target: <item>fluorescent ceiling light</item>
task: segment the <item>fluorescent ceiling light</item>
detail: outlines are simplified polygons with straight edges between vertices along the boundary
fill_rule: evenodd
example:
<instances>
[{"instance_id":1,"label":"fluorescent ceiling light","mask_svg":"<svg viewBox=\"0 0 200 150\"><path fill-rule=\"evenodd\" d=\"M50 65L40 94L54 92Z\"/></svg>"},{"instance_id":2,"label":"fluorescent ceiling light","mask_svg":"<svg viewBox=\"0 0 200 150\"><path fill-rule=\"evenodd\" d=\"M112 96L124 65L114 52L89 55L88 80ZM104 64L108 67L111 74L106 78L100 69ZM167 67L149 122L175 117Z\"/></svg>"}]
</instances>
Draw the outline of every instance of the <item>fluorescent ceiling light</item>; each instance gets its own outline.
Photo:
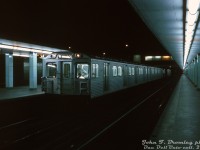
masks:
<instances>
[{"instance_id":1,"label":"fluorescent ceiling light","mask_svg":"<svg viewBox=\"0 0 200 150\"><path fill-rule=\"evenodd\" d=\"M195 26L195 25L190 26L187 22L185 27L187 32L194 32Z\"/></svg>"},{"instance_id":2,"label":"fluorescent ceiling light","mask_svg":"<svg viewBox=\"0 0 200 150\"><path fill-rule=\"evenodd\" d=\"M14 52L13 56L25 57L29 57L29 55L21 54L15 54Z\"/></svg>"},{"instance_id":3,"label":"fluorescent ceiling light","mask_svg":"<svg viewBox=\"0 0 200 150\"><path fill-rule=\"evenodd\" d=\"M193 14L194 14L198 11L199 7L200 0L187 0L187 7L190 13Z\"/></svg>"},{"instance_id":4,"label":"fluorescent ceiling light","mask_svg":"<svg viewBox=\"0 0 200 150\"><path fill-rule=\"evenodd\" d=\"M190 52L190 48L193 42L193 40L192 42L195 33L196 23L198 19L199 14L199 10L200 0L187 0L187 7L188 11L186 11L186 18L185 33L184 54L184 60L183 69L185 68L189 52Z\"/></svg>"},{"instance_id":5,"label":"fluorescent ceiling light","mask_svg":"<svg viewBox=\"0 0 200 150\"><path fill-rule=\"evenodd\" d=\"M16 46L8 45L0 44L0 48L13 50L20 51L33 52L47 54L51 54L52 52L44 50L36 49L29 48Z\"/></svg>"},{"instance_id":6,"label":"fluorescent ceiling light","mask_svg":"<svg viewBox=\"0 0 200 150\"><path fill-rule=\"evenodd\" d=\"M190 25L191 26L195 24L199 14L199 12L194 13L196 14L191 14L189 11L186 15L186 20L189 26Z\"/></svg>"}]
</instances>

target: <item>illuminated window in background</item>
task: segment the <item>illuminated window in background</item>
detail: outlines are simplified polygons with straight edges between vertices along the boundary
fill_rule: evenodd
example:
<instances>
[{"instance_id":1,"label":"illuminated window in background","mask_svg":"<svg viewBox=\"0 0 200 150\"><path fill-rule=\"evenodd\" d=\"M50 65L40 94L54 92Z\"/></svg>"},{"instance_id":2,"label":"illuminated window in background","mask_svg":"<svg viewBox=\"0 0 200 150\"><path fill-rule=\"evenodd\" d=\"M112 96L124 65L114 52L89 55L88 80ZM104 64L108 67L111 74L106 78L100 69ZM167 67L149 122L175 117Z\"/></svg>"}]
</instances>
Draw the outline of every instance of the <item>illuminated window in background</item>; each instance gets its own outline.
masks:
<instances>
[{"instance_id":1,"label":"illuminated window in background","mask_svg":"<svg viewBox=\"0 0 200 150\"><path fill-rule=\"evenodd\" d=\"M162 56L162 60L171 60L171 56Z\"/></svg>"},{"instance_id":2,"label":"illuminated window in background","mask_svg":"<svg viewBox=\"0 0 200 150\"><path fill-rule=\"evenodd\" d=\"M153 56L145 56L145 61L152 61L153 60Z\"/></svg>"},{"instance_id":3,"label":"illuminated window in background","mask_svg":"<svg viewBox=\"0 0 200 150\"><path fill-rule=\"evenodd\" d=\"M55 62L50 62L46 64L46 70L48 79L49 78L55 78L56 76L56 74L57 66Z\"/></svg>"},{"instance_id":4,"label":"illuminated window in background","mask_svg":"<svg viewBox=\"0 0 200 150\"><path fill-rule=\"evenodd\" d=\"M99 72L98 69L99 68L98 64L92 64L92 77L97 78L99 76L98 73Z\"/></svg>"},{"instance_id":5,"label":"illuminated window in background","mask_svg":"<svg viewBox=\"0 0 200 150\"><path fill-rule=\"evenodd\" d=\"M162 57L163 56L154 56L154 59L160 61Z\"/></svg>"},{"instance_id":6,"label":"illuminated window in background","mask_svg":"<svg viewBox=\"0 0 200 150\"><path fill-rule=\"evenodd\" d=\"M113 68L113 76L117 76L117 67L115 66L113 66L112 70Z\"/></svg>"},{"instance_id":7,"label":"illuminated window in background","mask_svg":"<svg viewBox=\"0 0 200 150\"><path fill-rule=\"evenodd\" d=\"M122 76L122 67L120 66L118 66L118 76Z\"/></svg>"},{"instance_id":8,"label":"illuminated window in background","mask_svg":"<svg viewBox=\"0 0 200 150\"><path fill-rule=\"evenodd\" d=\"M145 61L168 61L172 60L172 57L170 56L145 56Z\"/></svg>"}]
</instances>

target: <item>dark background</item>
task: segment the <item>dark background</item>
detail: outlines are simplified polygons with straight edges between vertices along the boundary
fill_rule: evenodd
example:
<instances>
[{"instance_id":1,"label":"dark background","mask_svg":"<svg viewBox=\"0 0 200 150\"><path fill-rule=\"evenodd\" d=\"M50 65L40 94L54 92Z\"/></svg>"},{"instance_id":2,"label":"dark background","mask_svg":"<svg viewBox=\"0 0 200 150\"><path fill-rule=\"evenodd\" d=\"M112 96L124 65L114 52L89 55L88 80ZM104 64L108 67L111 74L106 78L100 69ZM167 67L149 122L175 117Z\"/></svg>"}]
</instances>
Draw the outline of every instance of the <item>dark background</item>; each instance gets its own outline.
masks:
<instances>
[{"instance_id":1,"label":"dark background","mask_svg":"<svg viewBox=\"0 0 200 150\"><path fill-rule=\"evenodd\" d=\"M151 32L136 13L128 0L101 0L97 1L93 0L58 0L54 1L46 0L5 0L0 2L0 14L1 18L0 25L0 38L5 39L22 42L46 46L64 49L71 47L70 51L81 52L91 55L103 56L104 51L106 54L104 57L120 59L121 60L133 61L133 54L141 54L143 59L145 55L169 55L168 53ZM14 85L28 85L28 67L26 58L15 58L13 63L19 67L14 69L14 77L20 80L14 80ZM4 56L0 56L0 69L5 71ZM1 70L0 86L4 86L5 77L4 76L5 72ZM38 83L40 83L41 70L39 68L38 73ZM128 43L128 47L124 46ZM155 65L154 61L153 64L148 65ZM41 62L37 64L41 65Z\"/></svg>"},{"instance_id":2,"label":"dark background","mask_svg":"<svg viewBox=\"0 0 200 150\"><path fill-rule=\"evenodd\" d=\"M83 52L87 54L98 55L102 55L103 51L109 57L132 60L132 57L135 53L143 55L163 55L168 54L166 51L138 16L128 1L129 0L102 0L98 1L92 0L58 0L54 1L46 0L7 0L1 1L0 16L1 14L0 33L0 38L40 45L59 48L66 49L70 46L72 51L76 51ZM125 47L125 43L129 45L129 47Z\"/></svg>"}]
</instances>

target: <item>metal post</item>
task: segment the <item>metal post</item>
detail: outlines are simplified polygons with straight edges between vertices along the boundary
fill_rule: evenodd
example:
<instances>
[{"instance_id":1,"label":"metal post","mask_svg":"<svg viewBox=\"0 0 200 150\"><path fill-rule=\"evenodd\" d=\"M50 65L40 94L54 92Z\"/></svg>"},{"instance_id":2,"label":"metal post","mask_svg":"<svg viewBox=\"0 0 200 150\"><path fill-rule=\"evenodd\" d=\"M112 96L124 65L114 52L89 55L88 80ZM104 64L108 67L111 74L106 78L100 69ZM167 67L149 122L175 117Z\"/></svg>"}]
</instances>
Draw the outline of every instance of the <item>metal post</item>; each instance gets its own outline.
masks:
<instances>
[{"instance_id":1,"label":"metal post","mask_svg":"<svg viewBox=\"0 0 200 150\"><path fill-rule=\"evenodd\" d=\"M37 87L37 53L33 52L30 53L29 62L29 88L32 89L36 89Z\"/></svg>"},{"instance_id":2,"label":"metal post","mask_svg":"<svg viewBox=\"0 0 200 150\"><path fill-rule=\"evenodd\" d=\"M13 86L13 55L8 53L6 53L5 56L5 71L6 69L5 74L6 83L4 84L6 84L6 88L12 88Z\"/></svg>"}]
</instances>

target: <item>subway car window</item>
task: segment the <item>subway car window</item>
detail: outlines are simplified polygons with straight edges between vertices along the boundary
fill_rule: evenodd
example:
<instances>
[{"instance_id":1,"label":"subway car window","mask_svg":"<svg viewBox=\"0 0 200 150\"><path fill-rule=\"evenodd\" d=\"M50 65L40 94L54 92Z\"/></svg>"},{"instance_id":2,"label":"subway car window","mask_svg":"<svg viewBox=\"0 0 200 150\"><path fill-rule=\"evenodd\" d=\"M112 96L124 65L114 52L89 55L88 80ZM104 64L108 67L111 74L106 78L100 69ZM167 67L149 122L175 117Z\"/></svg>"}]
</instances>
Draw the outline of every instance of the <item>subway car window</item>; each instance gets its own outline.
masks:
<instances>
[{"instance_id":1,"label":"subway car window","mask_svg":"<svg viewBox=\"0 0 200 150\"><path fill-rule=\"evenodd\" d=\"M56 73L57 67L56 63L50 62L46 64L47 73L47 77L51 78L55 78L56 77Z\"/></svg>"},{"instance_id":2,"label":"subway car window","mask_svg":"<svg viewBox=\"0 0 200 150\"><path fill-rule=\"evenodd\" d=\"M97 78L98 76L98 71L99 67L98 64L92 64L92 72L91 70L92 74L92 77Z\"/></svg>"},{"instance_id":3,"label":"subway car window","mask_svg":"<svg viewBox=\"0 0 200 150\"><path fill-rule=\"evenodd\" d=\"M118 66L118 76L122 76L122 67L120 66Z\"/></svg>"},{"instance_id":4,"label":"subway car window","mask_svg":"<svg viewBox=\"0 0 200 150\"><path fill-rule=\"evenodd\" d=\"M139 76L141 73L141 68L139 68L139 71L138 69L139 72Z\"/></svg>"},{"instance_id":5,"label":"subway car window","mask_svg":"<svg viewBox=\"0 0 200 150\"><path fill-rule=\"evenodd\" d=\"M76 69L77 69L76 73L77 72L76 74L77 78L82 79L88 79L89 75L89 65L87 64L78 63Z\"/></svg>"},{"instance_id":6,"label":"subway car window","mask_svg":"<svg viewBox=\"0 0 200 150\"><path fill-rule=\"evenodd\" d=\"M117 67L115 66L113 66L113 76L117 76Z\"/></svg>"},{"instance_id":7,"label":"subway car window","mask_svg":"<svg viewBox=\"0 0 200 150\"><path fill-rule=\"evenodd\" d=\"M136 74L135 73L135 69L136 68L132 67L132 75Z\"/></svg>"},{"instance_id":8,"label":"subway car window","mask_svg":"<svg viewBox=\"0 0 200 150\"><path fill-rule=\"evenodd\" d=\"M131 75L131 67L129 67L128 70L128 74Z\"/></svg>"},{"instance_id":9,"label":"subway car window","mask_svg":"<svg viewBox=\"0 0 200 150\"><path fill-rule=\"evenodd\" d=\"M97 63L95 68L96 72L96 77L100 76L99 75L99 65Z\"/></svg>"},{"instance_id":10,"label":"subway car window","mask_svg":"<svg viewBox=\"0 0 200 150\"><path fill-rule=\"evenodd\" d=\"M70 64L64 64L63 67L63 77L65 78L69 78L70 76Z\"/></svg>"}]
</instances>

